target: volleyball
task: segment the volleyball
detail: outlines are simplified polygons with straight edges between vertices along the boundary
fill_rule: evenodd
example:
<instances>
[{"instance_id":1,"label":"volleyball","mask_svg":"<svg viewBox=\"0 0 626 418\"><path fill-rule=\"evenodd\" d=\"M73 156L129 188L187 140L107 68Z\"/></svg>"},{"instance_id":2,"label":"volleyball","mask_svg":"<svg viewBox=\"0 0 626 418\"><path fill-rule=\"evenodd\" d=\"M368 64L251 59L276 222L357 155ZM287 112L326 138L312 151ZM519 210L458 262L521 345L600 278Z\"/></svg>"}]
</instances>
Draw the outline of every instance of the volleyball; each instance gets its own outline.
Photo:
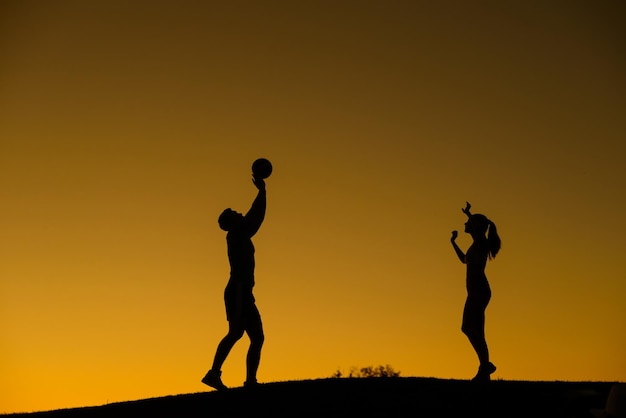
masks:
<instances>
[{"instance_id":1,"label":"volleyball","mask_svg":"<svg viewBox=\"0 0 626 418\"><path fill-rule=\"evenodd\" d=\"M252 165L252 173L255 178L264 179L268 178L272 172L272 164L268 159L264 158L259 158L254 161Z\"/></svg>"}]
</instances>

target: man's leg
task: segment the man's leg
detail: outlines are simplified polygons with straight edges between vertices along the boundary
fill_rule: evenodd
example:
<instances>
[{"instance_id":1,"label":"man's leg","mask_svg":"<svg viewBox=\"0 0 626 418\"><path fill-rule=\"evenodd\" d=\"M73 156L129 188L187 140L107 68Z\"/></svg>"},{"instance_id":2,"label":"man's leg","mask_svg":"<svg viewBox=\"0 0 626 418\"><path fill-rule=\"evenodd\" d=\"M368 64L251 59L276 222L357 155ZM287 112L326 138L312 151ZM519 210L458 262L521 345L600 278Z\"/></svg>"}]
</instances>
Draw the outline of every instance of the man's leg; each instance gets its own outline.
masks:
<instances>
[{"instance_id":1,"label":"man's leg","mask_svg":"<svg viewBox=\"0 0 626 418\"><path fill-rule=\"evenodd\" d=\"M256 306L254 306L247 323L246 331L250 339L250 346L246 357L247 374L246 385L253 385L257 383L256 376L260 361L261 351L264 341L264 333L261 318L258 310Z\"/></svg>"},{"instance_id":2,"label":"man's leg","mask_svg":"<svg viewBox=\"0 0 626 418\"><path fill-rule=\"evenodd\" d=\"M227 335L221 340L217 348L214 359L212 370L216 370L219 371L231 350L236 342L243 336L244 330L243 326L236 324L234 326L232 320L229 324L229 331Z\"/></svg>"},{"instance_id":3,"label":"man's leg","mask_svg":"<svg viewBox=\"0 0 626 418\"><path fill-rule=\"evenodd\" d=\"M228 355L236 342L243 336L244 330L243 324L240 322L230 321L228 334L222 339L218 345L214 358L213 365L212 367L202 380L202 382L216 389L221 390L226 389L226 387L222 382L220 377L221 375L221 368Z\"/></svg>"}]
</instances>

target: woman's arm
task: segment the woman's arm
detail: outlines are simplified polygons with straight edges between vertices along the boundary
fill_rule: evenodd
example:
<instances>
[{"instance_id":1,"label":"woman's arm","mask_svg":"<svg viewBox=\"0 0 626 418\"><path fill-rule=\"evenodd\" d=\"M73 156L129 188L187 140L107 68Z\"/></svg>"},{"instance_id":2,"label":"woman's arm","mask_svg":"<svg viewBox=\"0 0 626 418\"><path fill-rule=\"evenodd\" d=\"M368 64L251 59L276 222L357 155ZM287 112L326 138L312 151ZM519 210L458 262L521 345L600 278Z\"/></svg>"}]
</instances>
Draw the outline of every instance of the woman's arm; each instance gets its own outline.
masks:
<instances>
[{"instance_id":1,"label":"woman's arm","mask_svg":"<svg viewBox=\"0 0 626 418\"><path fill-rule=\"evenodd\" d=\"M466 261L465 255L462 251L458 246L455 241L459 233L455 230L456 231L452 231L451 243L460 261L465 265Z\"/></svg>"},{"instance_id":2,"label":"woman's arm","mask_svg":"<svg viewBox=\"0 0 626 418\"><path fill-rule=\"evenodd\" d=\"M470 209L471 209L471 205L470 203L466 201L466 207L462 209L462 212L468 217L468 221L471 226L473 227L472 215Z\"/></svg>"},{"instance_id":3,"label":"woman's arm","mask_svg":"<svg viewBox=\"0 0 626 418\"><path fill-rule=\"evenodd\" d=\"M471 214L470 210L471 208L471 204L468 202L466 202L466 207L461 211L464 213L471 219L472 214Z\"/></svg>"}]
</instances>

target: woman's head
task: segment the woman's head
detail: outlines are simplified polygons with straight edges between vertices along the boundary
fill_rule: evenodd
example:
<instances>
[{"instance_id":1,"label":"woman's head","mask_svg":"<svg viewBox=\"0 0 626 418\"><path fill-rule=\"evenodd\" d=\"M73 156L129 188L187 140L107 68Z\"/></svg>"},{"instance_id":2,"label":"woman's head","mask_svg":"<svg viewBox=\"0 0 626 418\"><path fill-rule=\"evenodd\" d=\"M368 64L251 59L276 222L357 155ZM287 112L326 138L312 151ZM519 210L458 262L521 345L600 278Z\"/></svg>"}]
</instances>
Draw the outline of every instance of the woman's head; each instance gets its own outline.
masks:
<instances>
[{"instance_id":1,"label":"woman's head","mask_svg":"<svg viewBox=\"0 0 626 418\"><path fill-rule=\"evenodd\" d=\"M472 214L469 218L465 225L465 232L475 235L475 234L481 236L485 235L489 226L490 222L488 218L484 215L480 214Z\"/></svg>"},{"instance_id":2,"label":"woman's head","mask_svg":"<svg viewBox=\"0 0 626 418\"><path fill-rule=\"evenodd\" d=\"M489 251L489 258L494 258L499 251L501 245L501 241L494 223L488 219L485 215L479 214L472 214L465 224L465 232L471 234L473 238L485 237L486 234Z\"/></svg>"}]
</instances>

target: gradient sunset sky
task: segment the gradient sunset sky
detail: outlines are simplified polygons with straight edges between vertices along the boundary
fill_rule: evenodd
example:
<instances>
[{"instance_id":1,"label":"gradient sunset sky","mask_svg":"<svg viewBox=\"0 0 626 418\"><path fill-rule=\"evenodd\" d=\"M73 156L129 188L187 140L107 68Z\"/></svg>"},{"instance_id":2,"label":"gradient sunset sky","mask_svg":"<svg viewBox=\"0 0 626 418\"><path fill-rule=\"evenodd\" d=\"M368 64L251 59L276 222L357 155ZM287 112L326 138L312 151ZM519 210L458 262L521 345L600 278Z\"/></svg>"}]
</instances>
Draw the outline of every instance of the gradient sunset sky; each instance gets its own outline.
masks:
<instances>
[{"instance_id":1,"label":"gradient sunset sky","mask_svg":"<svg viewBox=\"0 0 626 418\"><path fill-rule=\"evenodd\" d=\"M451 230L460 230L459 245L465 250L471 241L463 231L465 201L497 223L503 249L486 268L493 292L485 329L498 379L626 381L626 36L623 1L200 1L44 0L0 2L0 413L74 407L209 390L199 382L211 364L216 346L227 330L222 294L229 273L224 232L217 227L217 216L226 206L245 213L257 192L250 179L251 161L262 156L272 160L266 221L255 238L257 263L255 292L267 336L258 377L261 382L319 378L355 367L389 364L403 375L466 379L474 376L478 360L460 329L466 275L449 242ZM231 387L243 384L248 340L244 336L223 366L223 381Z\"/></svg>"}]
</instances>

